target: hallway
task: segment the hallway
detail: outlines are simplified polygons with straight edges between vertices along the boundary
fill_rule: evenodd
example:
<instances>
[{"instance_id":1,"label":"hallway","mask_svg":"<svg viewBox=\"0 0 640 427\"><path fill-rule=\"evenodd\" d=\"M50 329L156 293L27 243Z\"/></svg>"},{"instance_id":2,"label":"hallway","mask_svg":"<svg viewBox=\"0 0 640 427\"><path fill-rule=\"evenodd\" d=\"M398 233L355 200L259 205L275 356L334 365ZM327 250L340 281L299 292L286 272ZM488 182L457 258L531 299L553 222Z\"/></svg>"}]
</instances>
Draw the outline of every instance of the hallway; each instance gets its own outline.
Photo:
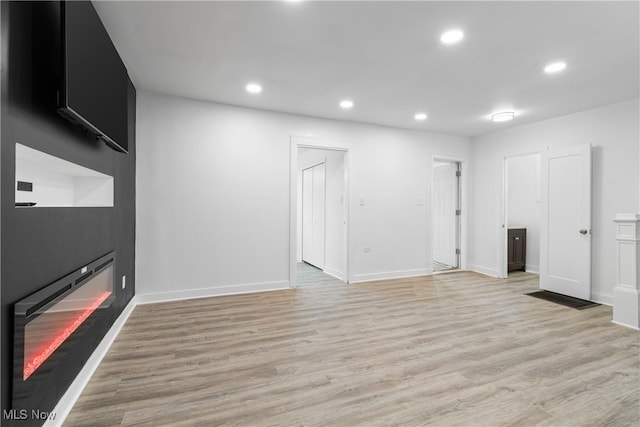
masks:
<instances>
[{"instance_id":1,"label":"hallway","mask_svg":"<svg viewBox=\"0 0 640 427\"><path fill-rule=\"evenodd\" d=\"M338 279L307 263L303 262L299 262L296 266L297 275L296 282L298 287L322 286L325 285L346 284Z\"/></svg>"}]
</instances>

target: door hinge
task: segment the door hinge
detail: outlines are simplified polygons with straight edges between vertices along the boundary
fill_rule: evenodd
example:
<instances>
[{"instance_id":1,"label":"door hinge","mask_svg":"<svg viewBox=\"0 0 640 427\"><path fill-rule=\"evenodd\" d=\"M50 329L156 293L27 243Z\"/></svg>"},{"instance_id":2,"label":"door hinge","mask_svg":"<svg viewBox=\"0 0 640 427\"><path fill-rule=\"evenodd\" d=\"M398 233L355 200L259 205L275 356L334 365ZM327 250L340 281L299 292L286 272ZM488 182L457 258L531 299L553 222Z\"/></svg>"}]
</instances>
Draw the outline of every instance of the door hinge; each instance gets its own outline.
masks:
<instances>
[{"instance_id":1,"label":"door hinge","mask_svg":"<svg viewBox=\"0 0 640 427\"><path fill-rule=\"evenodd\" d=\"M460 255L461 254L461 250L460 249L456 249L456 255Z\"/></svg>"},{"instance_id":2,"label":"door hinge","mask_svg":"<svg viewBox=\"0 0 640 427\"><path fill-rule=\"evenodd\" d=\"M460 216L461 214L461 210L457 209L455 213L456 216Z\"/></svg>"},{"instance_id":3,"label":"door hinge","mask_svg":"<svg viewBox=\"0 0 640 427\"><path fill-rule=\"evenodd\" d=\"M461 171L456 171L456 177L461 177Z\"/></svg>"}]
</instances>

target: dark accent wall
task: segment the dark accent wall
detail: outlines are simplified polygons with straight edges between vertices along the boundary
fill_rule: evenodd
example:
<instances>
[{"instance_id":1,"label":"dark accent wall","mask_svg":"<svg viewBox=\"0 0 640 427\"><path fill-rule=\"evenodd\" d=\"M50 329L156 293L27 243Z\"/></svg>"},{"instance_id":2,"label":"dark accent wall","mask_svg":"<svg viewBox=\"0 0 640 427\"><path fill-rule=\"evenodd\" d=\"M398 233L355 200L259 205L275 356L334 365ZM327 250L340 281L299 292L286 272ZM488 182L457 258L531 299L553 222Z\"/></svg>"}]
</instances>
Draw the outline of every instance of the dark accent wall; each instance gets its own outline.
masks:
<instances>
[{"instance_id":1,"label":"dark accent wall","mask_svg":"<svg viewBox=\"0 0 640 427\"><path fill-rule=\"evenodd\" d=\"M2 12L1 139L0 190L1 318L1 410L11 410L11 390L13 347L13 303L112 250L116 252L116 299L110 310L80 343L84 350L60 363L60 372L71 371L83 364L134 294L135 227L135 88L129 80L128 112L129 154L123 154L115 151L60 116L57 112L57 92L61 76L60 7L59 2L9 2L1 1ZM15 143L19 143L114 177L114 208L14 208L15 164ZM71 382L60 375L34 400L35 410L50 411ZM43 421L30 419L18 422L2 419L2 425L40 425ZM126 274L126 289L121 289L121 280Z\"/></svg>"}]
</instances>

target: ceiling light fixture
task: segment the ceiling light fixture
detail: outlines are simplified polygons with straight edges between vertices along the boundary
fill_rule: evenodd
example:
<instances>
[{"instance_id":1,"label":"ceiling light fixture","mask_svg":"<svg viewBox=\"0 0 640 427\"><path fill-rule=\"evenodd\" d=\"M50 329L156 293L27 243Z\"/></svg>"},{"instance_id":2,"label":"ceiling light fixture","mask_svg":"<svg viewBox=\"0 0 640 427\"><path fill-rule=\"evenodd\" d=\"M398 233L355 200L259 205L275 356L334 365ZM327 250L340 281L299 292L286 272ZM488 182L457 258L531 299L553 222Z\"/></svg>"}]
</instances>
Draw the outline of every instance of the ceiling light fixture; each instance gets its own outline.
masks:
<instances>
[{"instance_id":1,"label":"ceiling light fixture","mask_svg":"<svg viewBox=\"0 0 640 427\"><path fill-rule=\"evenodd\" d=\"M554 62L556 63L547 64L549 65L545 66L544 71L547 73L556 73L561 71L565 69L566 67L566 63L562 62Z\"/></svg>"},{"instance_id":2,"label":"ceiling light fixture","mask_svg":"<svg viewBox=\"0 0 640 427\"><path fill-rule=\"evenodd\" d=\"M339 105L340 105L341 108L345 109L349 109L353 107L354 106L354 102L350 100L342 100Z\"/></svg>"},{"instance_id":3,"label":"ceiling light fixture","mask_svg":"<svg viewBox=\"0 0 640 427\"><path fill-rule=\"evenodd\" d=\"M509 111L505 111L507 112L502 112L496 113L491 115L491 120L495 122L500 122L512 120L515 116L515 112Z\"/></svg>"},{"instance_id":4,"label":"ceiling light fixture","mask_svg":"<svg viewBox=\"0 0 640 427\"><path fill-rule=\"evenodd\" d=\"M447 44L452 44L456 43L460 41L464 38L464 34L462 31L455 29L457 30L451 30L446 32L442 34L440 39L442 43Z\"/></svg>"},{"instance_id":5,"label":"ceiling light fixture","mask_svg":"<svg viewBox=\"0 0 640 427\"><path fill-rule=\"evenodd\" d=\"M262 86L256 83L251 83L246 86L246 90L250 93L255 94L261 93L262 91Z\"/></svg>"},{"instance_id":6,"label":"ceiling light fixture","mask_svg":"<svg viewBox=\"0 0 640 427\"><path fill-rule=\"evenodd\" d=\"M416 113L414 116L415 119L421 121L427 119L427 114L423 113Z\"/></svg>"}]
</instances>

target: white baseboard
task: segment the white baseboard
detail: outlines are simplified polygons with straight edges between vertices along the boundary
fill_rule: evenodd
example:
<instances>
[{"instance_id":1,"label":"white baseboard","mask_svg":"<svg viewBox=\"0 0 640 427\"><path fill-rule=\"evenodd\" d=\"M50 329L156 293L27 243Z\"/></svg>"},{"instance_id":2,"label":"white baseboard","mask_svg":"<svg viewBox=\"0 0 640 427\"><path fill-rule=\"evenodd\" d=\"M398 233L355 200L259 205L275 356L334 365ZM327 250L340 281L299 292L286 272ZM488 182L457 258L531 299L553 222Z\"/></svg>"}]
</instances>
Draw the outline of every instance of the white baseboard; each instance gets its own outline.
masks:
<instances>
[{"instance_id":1,"label":"white baseboard","mask_svg":"<svg viewBox=\"0 0 640 427\"><path fill-rule=\"evenodd\" d=\"M591 297L591 301L601 304L611 306L613 305L613 297L609 295L599 294L592 294Z\"/></svg>"},{"instance_id":2,"label":"white baseboard","mask_svg":"<svg viewBox=\"0 0 640 427\"><path fill-rule=\"evenodd\" d=\"M357 283L373 281L386 280L406 278L411 277L422 276L431 274L430 270L426 268L417 269L397 271L366 274L355 274L351 283Z\"/></svg>"},{"instance_id":3,"label":"white baseboard","mask_svg":"<svg viewBox=\"0 0 640 427\"><path fill-rule=\"evenodd\" d=\"M498 270L482 266L470 264L468 267L469 270L478 273L490 276L496 278L500 277L499 276Z\"/></svg>"},{"instance_id":4,"label":"white baseboard","mask_svg":"<svg viewBox=\"0 0 640 427\"><path fill-rule=\"evenodd\" d=\"M623 323L613 320L612 319L611 323L628 328L635 330L636 330L640 331L640 328L638 328L634 326Z\"/></svg>"},{"instance_id":5,"label":"white baseboard","mask_svg":"<svg viewBox=\"0 0 640 427\"><path fill-rule=\"evenodd\" d=\"M613 289L613 294L612 298L613 302L613 317L612 321L617 324L635 329L640 327L640 293L637 288L618 284Z\"/></svg>"},{"instance_id":6,"label":"white baseboard","mask_svg":"<svg viewBox=\"0 0 640 427\"><path fill-rule=\"evenodd\" d=\"M342 281L347 281L343 272L339 270L329 266L325 266L323 270L323 272L332 276Z\"/></svg>"},{"instance_id":7,"label":"white baseboard","mask_svg":"<svg viewBox=\"0 0 640 427\"><path fill-rule=\"evenodd\" d=\"M62 425L94 373L107 353L112 344L137 304L135 295L129 302L122 312L100 342L76 377L55 407L52 412L56 418L46 420L42 427L58 427Z\"/></svg>"},{"instance_id":8,"label":"white baseboard","mask_svg":"<svg viewBox=\"0 0 640 427\"><path fill-rule=\"evenodd\" d=\"M262 283L233 285L218 287L190 289L149 293L145 293L138 291L136 295L137 299L137 304L144 304L182 300L234 294L239 294L290 289L289 281L275 281Z\"/></svg>"},{"instance_id":9,"label":"white baseboard","mask_svg":"<svg viewBox=\"0 0 640 427\"><path fill-rule=\"evenodd\" d=\"M539 274L539 266L535 265L527 264L525 267L525 271L528 273L537 274Z\"/></svg>"}]
</instances>

